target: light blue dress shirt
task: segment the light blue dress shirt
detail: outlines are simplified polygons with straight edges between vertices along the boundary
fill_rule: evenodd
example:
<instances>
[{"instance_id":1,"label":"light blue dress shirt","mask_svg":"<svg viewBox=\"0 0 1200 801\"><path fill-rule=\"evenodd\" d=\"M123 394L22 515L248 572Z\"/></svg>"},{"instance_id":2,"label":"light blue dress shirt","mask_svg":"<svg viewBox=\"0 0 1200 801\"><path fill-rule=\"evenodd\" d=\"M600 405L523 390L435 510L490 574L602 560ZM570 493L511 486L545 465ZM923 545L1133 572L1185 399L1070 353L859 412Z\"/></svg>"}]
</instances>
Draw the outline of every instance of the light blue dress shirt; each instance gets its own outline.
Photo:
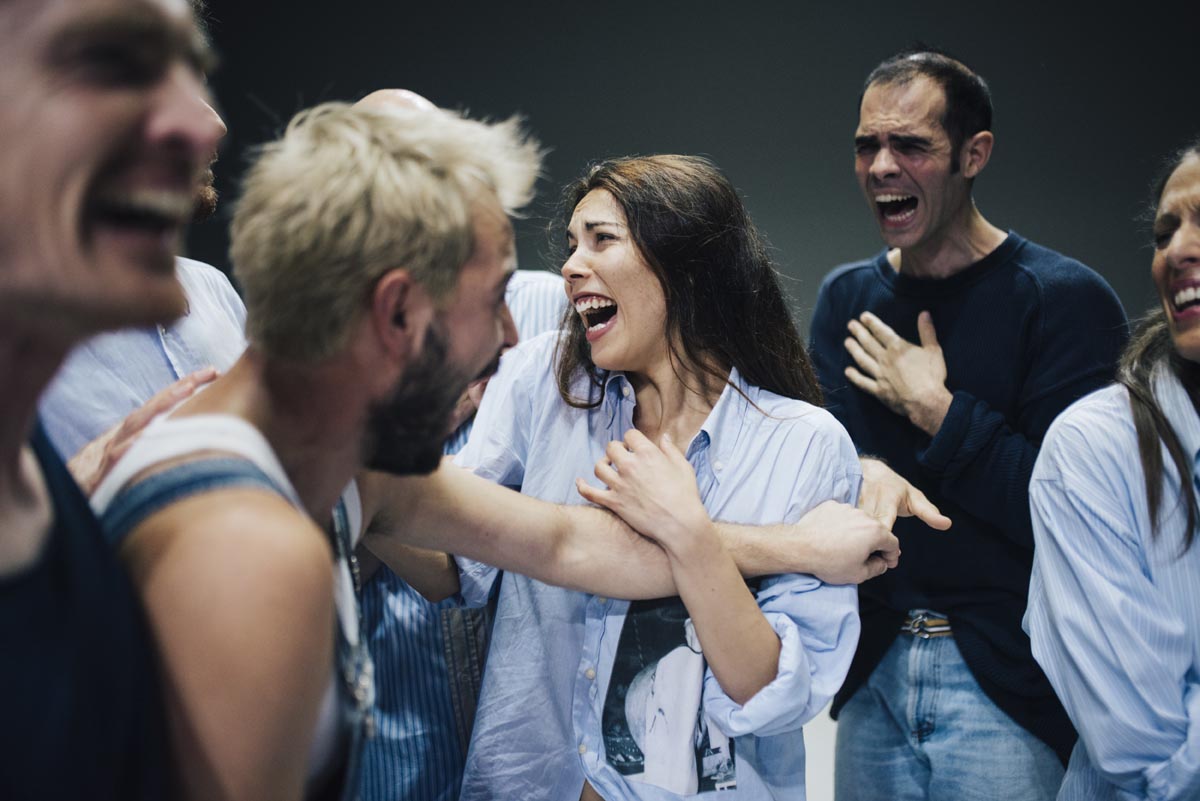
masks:
<instances>
[{"instance_id":1,"label":"light blue dress shirt","mask_svg":"<svg viewBox=\"0 0 1200 801\"><path fill-rule=\"evenodd\" d=\"M225 275L209 265L183 258L176 258L176 270L187 300L187 312L170 326L125 329L92 337L74 348L41 398L39 411L50 440L66 460L169 384L196 370L211 366L223 372L230 367L244 351L245 307Z\"/></svg>"},{"instance_id":2,"label":"light blue dress shirt","mask_svg":"<svg viewBox=\"0 0 1200 801\"><path fill-rule=\"evenodd\" d=\"M1035 538L1035 559L1025 626L1031 636L1034 655L1049 678L1082 738L1075 748L1058 799L1065 801L1200 799L1200 543L1181 554L1186 515L1179 495L1180 479L1164 449L1164 503L1159 534L1153 538L1128 393L1115 384L1083 398L1064 411L1048 431L1033 473L1030 495ZM1166 370L1155 374L1154 392L1187 455L1200 460L1200 420L1182 384ZM1197 493L1194 480L1184 491Z\"/></svg>"},{"instance_id":3,"label":"light blue dress shirt","mask_svg":"<svg viewBox=\"0 0 1200 801\"><path fill-rule=\"evenodd\" d=\"M376 685L375 736L364 745L361 789L362 801L455 801L458 797L482 659L482 643L486 641L485 623L480 616L472 618L455 597L432 604L382 564L362 589L361 604L364 625L374 663ZM505 297L521 340L557 327L567 304L561 276L547 272L519 270L510 279ZM472 426L468 420L446 444L446 453L455 454L466 442Z\"/></svg>"},{"instance_id":4,"label":"light blue dress shirt","mask_svg":"<svg viewBox=\"0 0 1200 801\"><path fill-rule=\"evenodd\" d=\"M551 587L519 575L505 574L502 580L492 642L464 779L462 799L576 800L586 778L607 801L677 798L657 786L627 779L606 756L605 708L629 603ZM825 585L807 574L764 578L755 596L781 640L778 676L743 706L726 697L710 671L704 671L702 698L708 721L734 740L735 784L730 799L801 799L805 798L803 725L827 703L842 682L855 649L859 629L855 587ZM749 386L734 370L728 386L685 453L696 472L702 500L713 519L750 524L792 522L823 500L855 502L861 479L856 451L844 429L824 410ZM551 332L511 351L489 389L459 463L492 480L554 503L583 504L573 485L577 475L598 484L591 471L608 443L633 428L635 396L624 374L610 374L598 409L572 409L560 399L551 362L557 334ZM464 598L475 604L486 602L496 571L462 559L459 570ZM587 381L580 377L575 392L586 398Z\"/></svg>"}]
</instances>

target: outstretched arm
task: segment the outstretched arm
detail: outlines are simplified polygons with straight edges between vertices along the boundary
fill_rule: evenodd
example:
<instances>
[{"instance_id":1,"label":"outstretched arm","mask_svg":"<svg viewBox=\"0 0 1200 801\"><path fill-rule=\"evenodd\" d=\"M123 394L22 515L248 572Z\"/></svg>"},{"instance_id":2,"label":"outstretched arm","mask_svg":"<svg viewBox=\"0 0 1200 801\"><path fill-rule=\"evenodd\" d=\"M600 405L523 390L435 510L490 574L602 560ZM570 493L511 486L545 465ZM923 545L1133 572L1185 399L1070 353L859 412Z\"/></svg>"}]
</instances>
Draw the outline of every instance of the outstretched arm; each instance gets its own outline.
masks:
<instances>
[{"instance_id":1,"label":"outstretched arm","mask_svg":"<svg viewBox=\"0 0 1200 801\"><path fill-rule=\"evenodd\" d=\"M367 546L386 563L402 569L408 553L402 546L409 545L453 553L560 586L620 598L654 598L678 594L665 553L610 512L588 506L558 506L517 493L448 463L426 477L399 477L365 473L360 479L365 521L375 521L382 513L384 523L368 522ZM898 540L881 523L861 510L830 501L817 506L795 524L753 526L717 523L721 542L745 577L787 573L810 573L830 584L860 583L896 565L899 554Z\"/></svg>"}]
</instances>

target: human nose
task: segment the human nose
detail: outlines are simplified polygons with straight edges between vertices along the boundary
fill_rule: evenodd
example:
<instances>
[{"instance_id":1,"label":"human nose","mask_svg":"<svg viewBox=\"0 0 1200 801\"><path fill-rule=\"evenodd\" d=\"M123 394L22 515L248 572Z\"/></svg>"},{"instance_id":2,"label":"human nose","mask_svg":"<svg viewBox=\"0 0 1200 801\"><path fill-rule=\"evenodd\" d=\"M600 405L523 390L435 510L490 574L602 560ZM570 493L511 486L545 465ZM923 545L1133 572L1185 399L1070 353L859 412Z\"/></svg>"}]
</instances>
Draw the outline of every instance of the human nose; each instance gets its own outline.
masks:
<instances>
[{"instance_id":1,"label":"human nose","mask_svg":"<svg viewBox=\"0 0 1200 801\"><path fill-rule=\"evenodd\" d=\"M228 131L227 126L216 110L211 105L207 96L202 95L200 101L204 108L215 123L218 131L218 141L224 138Z\"/></svg>"},{"instance_id":2,"label":"human nose","mask_svg":"<svg viewBox=\"0 0 1200 801\"><path fill-rule=\"evenodd\" d=\"M1167 262L1173 269L1180 270L1200 266L1200 220L1186 219L1173 234L1164 252Z\"/></svg>"},{"instance_id":3,"label":"human nose","mask_svg":"<svg viewBox=\"0 0 1200 801\"><path fill-rule=\"evenodd\" d=\"M888 147L880 147L873 157L870 168L870 174L872 178L879 180L896 175L899 171L898 165Z\"/></svg>"},{"instance_id":4,"label":"human nose","mask_svg":"<svg viewBox=\"0 0 1200 801\"><path fill-rule=\"evenodd\" d=\"M591 271L587 263L586 257L581 254L581 250L578 247L567 259L564 263L561 269L561 273L566 281L570 282L573 280L584 279L591 275Z\"/></svg>"},{"instance_id":5,"label":"human nose","mask_svg":"<svg viewBox=\"0 0 1200 801\"><path fill-rule=\"evenodd\" d=\"M196 73L184 63L174 64L164 79L149 121L149 136L152 142L160 142L185 151L197 169L209 163L227 129L223 121L210 104L208 91Z\"/></svg>"},{"instance_id":6,"label":"human nose","mask_svg":"<svg viewBox=\"0 0 1200 801\"><path fill-rule=\"evenodd\" d=\"M510 309L506 302L502 309L500 320L502 347L506 349L515 346L519 340L519 335Z\"/></svg>"}]
</instances>

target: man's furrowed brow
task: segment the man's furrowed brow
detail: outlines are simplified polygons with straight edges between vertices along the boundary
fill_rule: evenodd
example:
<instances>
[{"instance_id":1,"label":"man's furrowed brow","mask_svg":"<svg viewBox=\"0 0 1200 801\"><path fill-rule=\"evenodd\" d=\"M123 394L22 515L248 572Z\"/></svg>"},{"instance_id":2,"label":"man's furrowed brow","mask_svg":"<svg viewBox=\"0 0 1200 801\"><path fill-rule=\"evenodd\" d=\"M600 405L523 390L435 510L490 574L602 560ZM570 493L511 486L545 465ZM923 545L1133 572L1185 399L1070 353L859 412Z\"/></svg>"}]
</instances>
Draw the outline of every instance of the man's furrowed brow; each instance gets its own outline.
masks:
<instances>
[{"instance_id":1,"label":"man's furrowed brow","mask_svg":"<svg viewBox=\"0 0 1200 801\"><path fill-rule=\"evenodd\" d=\"M889 137L893 145L904 147L926 147L930 145L932 140L927 137L917 135L895 134Z\"/></svg>"}]
</instances>

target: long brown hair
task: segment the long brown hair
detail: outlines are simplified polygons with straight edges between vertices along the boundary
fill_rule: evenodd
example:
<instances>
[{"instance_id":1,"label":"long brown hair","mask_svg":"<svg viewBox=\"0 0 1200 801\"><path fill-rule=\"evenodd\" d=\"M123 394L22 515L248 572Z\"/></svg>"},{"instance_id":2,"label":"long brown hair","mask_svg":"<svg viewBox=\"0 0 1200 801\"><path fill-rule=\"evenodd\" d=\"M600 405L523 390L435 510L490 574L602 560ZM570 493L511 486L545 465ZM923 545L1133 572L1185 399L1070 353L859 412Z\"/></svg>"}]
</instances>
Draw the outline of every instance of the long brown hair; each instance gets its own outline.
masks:
<instances>
[{"instance_id":1,"label":"long brown hair","mask_svg":"<svg viewBox=\"0 0 1200 801\"><path fill-rule=\"evenodd\" d=\"M1195 540L1197 523L1200 519L1200 508L1193 490L1193 457L1185 452L1178 435L1170 424L1153 392L1153 375L1160 366L1172 371L1189 392L1200 389L1200 366L1183 358L1175 349L1165 310L1159 307L1146 316L1138 325L1120 361L1116 380L1128 390L1151 519L1151 536L1157 537L1161 517L1164 487L1162 448L1165 447L1180 478L1180 500L1186 507L1186 529L1181 547L1185 552ZM1200 139L1174 155L1154 189L1155 207L1159 206L1167 180L1186 158L1200 155Z\"/></svg>"},{"instance_id":2,"label":"long brown hair","mask_svg":"<svg viewBox=\"0 0 1200 801\"><path fill-rule=\"evenodd\" d=\"M819 405L822 395L803 341L794 324L764 240L753 225L736 190L712 163L698 156L660 155L609 160L591 167L585 175L565 189L559 218L551 229L560 244L565 242L564 230L576 206L591 190L606 189L623 210L632 240L661 285L666 305L665 337L677 377L687 382L679 372L681 365L698 370L719 387L727 382L729 368L734 366L749 383L775 393ZM563 401L578 408L595 408L602 398L591 390L602 386L606 372L594 366L580 316L571 311L564 317L564 331L555 354L558 384ZM590 378L589 398L574 398L570 384L581 371Z\"/></svg>"}]
</instances>

